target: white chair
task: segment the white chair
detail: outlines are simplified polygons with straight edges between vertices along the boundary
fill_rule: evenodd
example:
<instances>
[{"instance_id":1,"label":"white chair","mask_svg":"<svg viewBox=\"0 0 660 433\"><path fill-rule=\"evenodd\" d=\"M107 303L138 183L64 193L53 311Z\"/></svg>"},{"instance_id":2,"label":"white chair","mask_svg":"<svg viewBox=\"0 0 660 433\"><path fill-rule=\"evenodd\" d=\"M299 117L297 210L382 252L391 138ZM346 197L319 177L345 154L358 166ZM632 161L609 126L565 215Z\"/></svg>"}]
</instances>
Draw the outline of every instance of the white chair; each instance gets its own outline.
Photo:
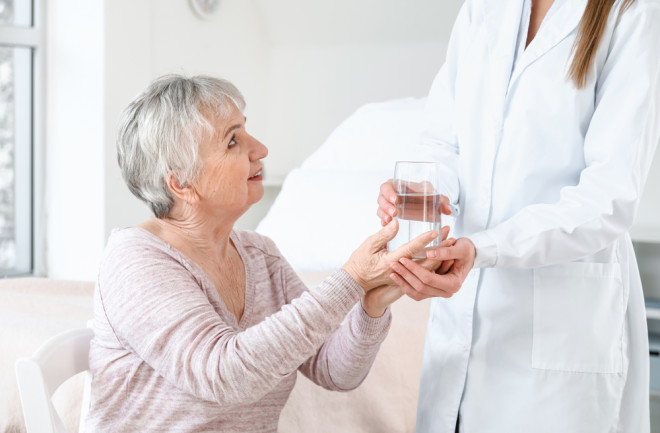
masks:
<instances>
[{"instance_id":1,"label":"white chair","mask_svg":"<svg viewBox=\"0 0 660 433\"><path fill-rule=\"evenodd\" d=\"M86 371L85 383L82 401L79 433L83 431L83 423L89 407L89 392L91 384L91 374L89 370L88 357L90 342L94 335L93 330L89 327L67 331L53 337L47 341L36 351L32 357L17 359L15 366L15 370L27 433L66 433L63 423L52 404L52 396L59 386L69 378L81 372Z\"/></svg>"}]
</instances>

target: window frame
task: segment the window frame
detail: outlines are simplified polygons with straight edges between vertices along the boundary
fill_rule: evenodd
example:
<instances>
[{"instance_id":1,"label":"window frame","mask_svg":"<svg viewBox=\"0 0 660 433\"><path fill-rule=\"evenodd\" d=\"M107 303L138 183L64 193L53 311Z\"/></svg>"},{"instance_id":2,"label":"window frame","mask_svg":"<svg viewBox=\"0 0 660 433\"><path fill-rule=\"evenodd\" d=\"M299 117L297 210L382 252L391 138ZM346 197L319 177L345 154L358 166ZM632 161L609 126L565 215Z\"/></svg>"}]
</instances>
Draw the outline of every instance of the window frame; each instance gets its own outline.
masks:
<instances>
[{"instance_id":1,"label":"window frame","mask_svg":"<svg viewBox=\"0 0 660 433\"><path fill-rule=\"evenodd\" d=\"M32 0L32 26L9 23L0 25L0 45L4 47L30 49L32 58L31 95L30 138L31 144L15 153L17 159L29 160L30 174L16 174L17 183L19 177L27 178L25 187L20 190L29 194L19 194L16 188L15 202L18 206L15 215L29 225L29 234L17 234L17 251L19 241L28 245L30 250L22 267L2 271L1 277L34 276L45 276L45 189L44 131L45 127L45 84L46 80L45 65L46 61L45 24L45 0Z\"/></svg>"}]
</instances>

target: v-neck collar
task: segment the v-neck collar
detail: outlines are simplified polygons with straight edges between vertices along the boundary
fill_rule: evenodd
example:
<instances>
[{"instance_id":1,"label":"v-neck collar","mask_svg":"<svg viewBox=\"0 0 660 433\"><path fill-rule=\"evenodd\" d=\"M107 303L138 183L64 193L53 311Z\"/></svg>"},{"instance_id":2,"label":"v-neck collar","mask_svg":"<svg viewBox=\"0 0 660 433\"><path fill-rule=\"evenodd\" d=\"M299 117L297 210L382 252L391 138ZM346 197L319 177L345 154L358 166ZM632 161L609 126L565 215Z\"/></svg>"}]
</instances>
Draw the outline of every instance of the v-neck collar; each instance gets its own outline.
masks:
<instances>
[{"instance_id":1,"label":"v-neck collar","mask_svg":"<svg viewBox=\"0 0 660 433\"><path fill-rule=\"evenodd\" d=\"M542 27L529 45L521 55L515 70L513 70L514 58L517 46L521 15L523 10L523 0L500 0L483 2L483 19L487 40L490 90L493 109L495 115L493 127L497 130L502 128L504 107L510 90L523 72L528 67L573 32L581 20L587 0L568 0L558 8Z\"/></svg>"},{"instance_id":2,"label":"v-neck collar","mask_svg":"<svg viewBox=\"0 0 660 433\"><path fill-rule=\"evenodd\" d=\"M531 20L532 2L534 0L523 0L523 4L516 47L514 57L513 71L515 70L517 62L528 47L527 42ZM544 17L535 37L542 31L541 29L545 26L552 17L568 0L554 0L552 4Z\"/></svg>"},{"instance_id":3,"label":"v-neck collar","mask_svg":"<svg viewBox=\"0 0 660 433\"><path fill-rule=\"evenodd\" d=\"M586 0L568 0L557 6L553 5L546 18L544 18L543 22L537 33L525 50L520 53L520 58L515 64L508 87L510 89L525 69L541 57L565 38L576 29L582 18L586 4Z\"/></svg>"},{"instance_id":4,"label":"v-neck collar","mask_svg":"<svg viewBox=\"0 0 660 433\"><path fill-rule=\"evenodd\" d=\"M154 234L140 227L133 227L144 233L166 246L168 250L176 254L181 261L185 262L190 271L201 277L202 288L205 292L211 304L231 326L235 329L245 329L249 326L248 322L253 308L254 288L254 282L252 278L251 263L247 259L248 255L244 247L239 241L238 236L233 228L230 234L230 239L234 244L240 257L244 267L245 277L244 309L240 320L231 312L222 300L216 287L211 279L201 266L173 246Z\"/></svg>"}]
</instances>

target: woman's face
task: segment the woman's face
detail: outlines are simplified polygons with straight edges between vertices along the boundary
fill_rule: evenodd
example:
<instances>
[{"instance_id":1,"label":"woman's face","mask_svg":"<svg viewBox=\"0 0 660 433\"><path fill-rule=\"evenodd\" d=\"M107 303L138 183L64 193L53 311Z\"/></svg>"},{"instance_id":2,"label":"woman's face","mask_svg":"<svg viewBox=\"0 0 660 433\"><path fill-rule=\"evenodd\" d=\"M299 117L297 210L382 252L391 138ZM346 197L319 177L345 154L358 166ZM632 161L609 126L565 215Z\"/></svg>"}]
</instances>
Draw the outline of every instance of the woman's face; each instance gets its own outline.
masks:
<instances>
[{"instance_id":1,"label":"woman's face","mask_svg":"<svg viewBox=\"0 0 660 433\"><path fill-rule=\"evenodd\" d=\"M261 160L267 156L268 150L264 145L246 132L245 125L245 116L234 106L231 114L225 119L215 116L207 117L215 129L215 134L202 141L199 146L199 153L202 163L202 168L199 178L192 183L198 194L200 208L204 213L222 215L228 212L236 213L237 217L243 213L253 204L260 200L264 193L262 182L262 165Z\"/></svg>"}]
</instances>

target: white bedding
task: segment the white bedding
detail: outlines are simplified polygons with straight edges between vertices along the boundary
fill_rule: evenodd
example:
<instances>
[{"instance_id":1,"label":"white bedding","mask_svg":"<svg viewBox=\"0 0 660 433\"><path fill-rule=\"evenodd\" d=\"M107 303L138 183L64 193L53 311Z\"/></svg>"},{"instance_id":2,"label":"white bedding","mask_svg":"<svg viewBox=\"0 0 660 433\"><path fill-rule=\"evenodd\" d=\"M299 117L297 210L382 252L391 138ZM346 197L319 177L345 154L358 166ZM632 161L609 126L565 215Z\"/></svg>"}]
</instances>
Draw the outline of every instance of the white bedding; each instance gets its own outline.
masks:
<instances>
[{"instance_id":1,"label":"white bedding","mask_svg":"<svg viewBox=\"0 0 660 433\"><path fill-rule=\"evenodd\" d=\"M380 184L392 176L396 160L433 160L435 149L420 144L419 137L425 125L423 112L425 99L405 98L385 102L368 104L360 108L337 127L319 149L288 175L275 202L256 230L272 238L295 269L299 271L326 271L339 268L361 242L380 228L376 201Z\"/></svg>"}]
</instances>

